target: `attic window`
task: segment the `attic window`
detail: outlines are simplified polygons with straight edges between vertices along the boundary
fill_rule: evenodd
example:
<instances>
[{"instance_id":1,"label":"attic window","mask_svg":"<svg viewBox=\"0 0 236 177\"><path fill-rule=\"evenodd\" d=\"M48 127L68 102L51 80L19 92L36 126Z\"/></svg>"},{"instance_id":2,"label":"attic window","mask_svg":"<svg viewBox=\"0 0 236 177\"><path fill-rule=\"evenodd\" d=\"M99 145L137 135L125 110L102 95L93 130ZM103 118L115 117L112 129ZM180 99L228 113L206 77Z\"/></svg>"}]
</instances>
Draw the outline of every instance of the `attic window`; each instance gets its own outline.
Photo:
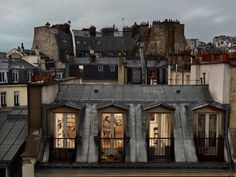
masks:
<instances>
[{"instance_id":1,"label":"attic window","mask_svg":"<svg viewBox=\"0 0 236 177\"><path fill-rule=\"evenodd\" d=\"M103 65L98 65L98 72L103 72Z\"/></svg>"},{"instance_id":2,"label":"attic window","mask_svg":"<svg viewBox=\"0 0 236 177\"><path fill-rule=\"evenodd\" d=\"M180 94L181 92L181 90L176 90L176 94Z\"/></svg>"}]
</instances>

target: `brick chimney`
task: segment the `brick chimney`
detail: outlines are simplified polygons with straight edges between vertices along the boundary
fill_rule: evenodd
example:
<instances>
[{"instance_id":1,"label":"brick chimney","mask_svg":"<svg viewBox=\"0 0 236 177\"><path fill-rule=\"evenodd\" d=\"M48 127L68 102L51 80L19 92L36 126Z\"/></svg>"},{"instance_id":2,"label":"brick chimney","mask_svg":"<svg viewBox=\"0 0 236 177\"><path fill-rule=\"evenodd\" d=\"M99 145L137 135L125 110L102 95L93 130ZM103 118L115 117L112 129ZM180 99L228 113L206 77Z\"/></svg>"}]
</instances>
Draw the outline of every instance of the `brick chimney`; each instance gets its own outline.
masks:
<instances>
[{"instance_id":1,"label":"brick chimney","mask_svg":"<svg viewBox=\"0 0 236 177\"><path fill-rule=\"evenodd\" d=\"M96 36L96 27L92 25L89 29L90 36Z\"/></svg>"}]
</instances>

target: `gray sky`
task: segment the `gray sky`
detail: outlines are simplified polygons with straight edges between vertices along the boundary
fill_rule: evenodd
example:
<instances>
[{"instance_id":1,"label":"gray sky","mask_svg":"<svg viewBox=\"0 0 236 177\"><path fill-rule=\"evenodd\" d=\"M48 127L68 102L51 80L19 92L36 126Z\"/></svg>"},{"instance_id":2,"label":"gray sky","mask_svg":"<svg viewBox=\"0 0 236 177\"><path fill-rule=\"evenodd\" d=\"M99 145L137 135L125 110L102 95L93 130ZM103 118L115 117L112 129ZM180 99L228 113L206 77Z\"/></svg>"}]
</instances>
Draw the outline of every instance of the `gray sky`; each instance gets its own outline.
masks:
<instances>
[{"instance_id":1,"label":"gray sky","mask_svg":"<svg viewBox=\"0 0 236 177\"><path fill-rule=\"evenodd\" d=\"M206 42L211 41L214 36L221 34L236 36L236 13L235 9L236 5L236 0L0 0L0 15L1 19L0 30L0 51L7 51L18 46L23 42L25 44L25 48L31 48L33 39L33 30L35 26L43 26L47 21L53 24L66 22L71 19L73 29L79 29L93 25L99 29L102 27L112 26L114 24L120 29L123 25L131 25L135 22L149 21L150 23L154 20L176 19L185 24L185 36L188 38L198 38L201 40ZM120 19L124 17L124 22Z\"/></svg>"}]
</instances>

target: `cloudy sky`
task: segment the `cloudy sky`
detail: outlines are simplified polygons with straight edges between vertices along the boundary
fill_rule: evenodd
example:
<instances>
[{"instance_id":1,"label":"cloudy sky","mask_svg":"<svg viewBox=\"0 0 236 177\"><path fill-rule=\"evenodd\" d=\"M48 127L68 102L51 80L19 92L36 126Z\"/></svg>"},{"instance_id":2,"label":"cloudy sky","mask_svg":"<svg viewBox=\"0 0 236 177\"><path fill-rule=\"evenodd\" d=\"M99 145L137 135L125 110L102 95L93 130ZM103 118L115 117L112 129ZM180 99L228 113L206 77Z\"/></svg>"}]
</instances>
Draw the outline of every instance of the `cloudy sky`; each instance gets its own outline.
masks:
<instances>
[{"instance_id":1,"label":"cloudy sky","mask_svg":"<svg viewBox=\"0 0 236 177\"><path fill-rule=\"evenodd\" d=\"M124 25L131 25L135 22L147 21L152 22L153 20L176 19L185 24L185 34L187 38L198 38L203 41L207 42L211 41L214 36L221 34L236 36L236 20L235 22L236 13L235 9L236 5L236 0L0 0L0 15L1 19L0 30L0 51L7 51L18 46L23 42L26 48L31 48L33 37L33 27L43 25L47 22L52 23L50 24L67 22L69 19L72 23L72 29L78 29L95 25L99 29L102 27L112 26L114 23L119 29ZM123 16L124 21L121 20Z\"/></svg>"}]
</instances>

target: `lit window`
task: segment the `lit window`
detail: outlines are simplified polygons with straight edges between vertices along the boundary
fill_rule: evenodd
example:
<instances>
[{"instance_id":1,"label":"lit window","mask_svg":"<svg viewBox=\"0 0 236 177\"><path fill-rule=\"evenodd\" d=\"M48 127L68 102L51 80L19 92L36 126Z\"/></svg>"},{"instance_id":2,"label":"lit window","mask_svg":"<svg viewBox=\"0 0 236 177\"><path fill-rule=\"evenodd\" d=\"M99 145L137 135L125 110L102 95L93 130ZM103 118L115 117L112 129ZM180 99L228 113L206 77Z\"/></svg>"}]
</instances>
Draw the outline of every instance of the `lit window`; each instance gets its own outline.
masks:
<instances>
[{"instance_id":1,"label":"lit window","mask_svg":"<svg viewBox=\"0 0 236 177\"><path fill-rule=\"evenodd\" d=\"M14 91L14 104L15 106L19 106L19 91Z\"/></svg>"},{"instance_id":2,"label":"lit window","mask_svg":"<svg viewBox=\"0 0 236 177\"><path fill-rule=\"evenodd\" d=\"M54 143L54 147L56 148L71 149L75 148L76 128L76 117L75 113L55 113L55 135L54 139L55 139Z\"/></svg>"},{"instance_id":3,"label":"lit window","mask_svg":"<svg viewBox=\"0 0 236 177\"><path fill-rule=\"evenodd\" d=\"M172 159L172 155L171 157L173 146L172 142L171 129L171 114L169 113L150 113L149 116L149 160L156 160L161 157L164 158L168 159Z\"/></svg>"},{"instance_id":4,"label":"lit window","mask_svg":"<svg viewBox=\"0 0 236 177\"><path fill-rule=\"evenodd\" d=\"M103 72L103 65L98 65L98 72Z\"/></svg>"},{"instance_id":5,"label":"lit window","mask_svg":"<svg viewBox=\"0 0 236 177\"><path fill-rule=\"evenodd\" d=\"M110 65L110 72L115 72L115 65Z\"/></svg>"},{"instance_id":6,"label":"lit window","mask_svg":"<svg viewBox=\"0 0 236 177\"><path fill-rule=\"evenodd\" d=\"M17 71L13 71L12 76L12 81L14 82L18 82L18 72Z\"/></svg>"},{"instance_id":7,"label":"lit window","mask_svg":"<svg viewBox=\"0 0 236 177\"><path fill-rule=\"evenodd\" d=\"M101 146L101 156L100 154L101 161L112 162L119 162L123 160L124 154L124 131L123 114L121 113L104 113L102 114L101 131L101 142L100 140Z\"/></svg>"},{"instance_id":8,"label":"lit window","mask_svg":"<svg viewBox=\"0 0 236 177\"><path fill-rule=\"evenodd\" d=\"M5 72L0 72L0 83L4 83L6 79L5 78Z\"/></svg>"},{"instance_id":9,"label":"lit window","mask_svg":"<svg viewBox=\"0 0 236 177\"><path fill-rule=\"evenodd\" d=\"M7 105L6 102L6 92L1 92L1 106L6 106Z\"/></svg>"}]
</instances>

